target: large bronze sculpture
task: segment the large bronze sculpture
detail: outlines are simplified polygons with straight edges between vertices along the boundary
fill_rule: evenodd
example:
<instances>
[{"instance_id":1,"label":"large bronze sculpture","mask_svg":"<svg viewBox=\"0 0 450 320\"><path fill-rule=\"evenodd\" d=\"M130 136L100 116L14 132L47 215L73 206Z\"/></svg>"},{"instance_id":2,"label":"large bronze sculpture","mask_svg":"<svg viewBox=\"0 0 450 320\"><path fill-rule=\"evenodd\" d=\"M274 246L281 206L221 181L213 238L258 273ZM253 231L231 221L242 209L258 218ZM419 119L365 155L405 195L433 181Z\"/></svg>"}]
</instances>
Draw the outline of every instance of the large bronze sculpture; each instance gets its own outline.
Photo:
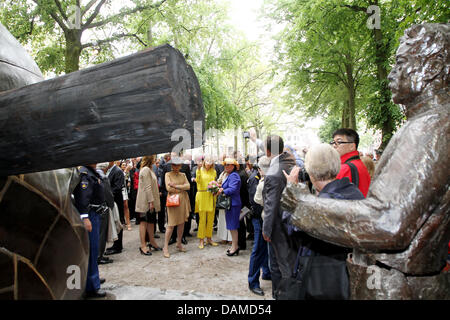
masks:
<instances>
[{"instance_id":1,"label":"large bronze sculpture","mask_svg":"<svg viewBox=\"0 0 450 320\"><path fill-rule=\"evenodd\" d=\"M346 259L351 283L351 299L450 299L450 274L443 271L445 264L450 233L450 159L449 154L450 120L449 74L450 66L450 24L424 24L413 26L405 31L396 54L396 63L389 77L394 102L405 106L408 120L392 138L378 164L366 199L359 201L320 199L310 194L308 189L302 185L289 184L284 191L282 203L284 209L291 212L293 223L302 230L313 236L338 245L353 248L353 253Z\"/></svg>"},{"instance_id":2,"label":"large bronze sculpture","mask_svg":"<svg viewBox=\"0 0 450 320\"><path fill-rule=\"evenodd\" d=\"M8 31L0 23L0 255L0 299L79 299L84 290L88 260L88 236L80 217L71 200L71 194L79 180L78 171L73 166L148 154L167 152L180 141L171 141L172 131L181 129L192 134L194 130L194 121L199 121L201 131L204 127L204 113L199 84L191 67L187 65L181 53L167 45L149 49L126 57L50 80L44 81L41 72L33 60ZM195 139L191 139L191 147L196 147Z\"/></svg>"}]
</instances>

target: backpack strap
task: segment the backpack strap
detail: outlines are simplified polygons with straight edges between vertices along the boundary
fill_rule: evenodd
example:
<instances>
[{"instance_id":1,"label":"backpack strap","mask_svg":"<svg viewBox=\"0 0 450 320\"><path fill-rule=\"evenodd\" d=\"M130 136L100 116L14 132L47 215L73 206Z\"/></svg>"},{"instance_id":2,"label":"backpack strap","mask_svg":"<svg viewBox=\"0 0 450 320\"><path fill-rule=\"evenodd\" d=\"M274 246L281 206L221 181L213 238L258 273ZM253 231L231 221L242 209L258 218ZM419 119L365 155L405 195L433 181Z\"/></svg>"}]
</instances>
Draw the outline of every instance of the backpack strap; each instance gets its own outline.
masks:
<instances>
[{"instance_id":1,"label":"backpack strap","mask_svg":"<svg viewBox=\"0 0 450 320\"><path fill-rule=\"evenodd\" d=\"M350 161L354 160L358 160L360 159L359 155L349 158L347 161L344 162L350 167L351 173L352 183L359 187L359 174L356 166Z\"/></svg>"}]
</instances>

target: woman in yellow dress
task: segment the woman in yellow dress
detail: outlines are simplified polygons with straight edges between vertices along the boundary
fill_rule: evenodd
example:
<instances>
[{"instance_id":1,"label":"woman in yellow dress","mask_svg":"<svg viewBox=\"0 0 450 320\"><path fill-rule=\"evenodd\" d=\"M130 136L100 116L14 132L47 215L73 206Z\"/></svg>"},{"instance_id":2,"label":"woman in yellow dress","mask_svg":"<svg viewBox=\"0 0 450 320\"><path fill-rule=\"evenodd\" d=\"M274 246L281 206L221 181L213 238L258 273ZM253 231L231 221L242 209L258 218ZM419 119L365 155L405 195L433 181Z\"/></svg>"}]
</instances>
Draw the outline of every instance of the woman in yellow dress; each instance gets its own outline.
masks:
<instances>
[{"instance_id":1,"label":"woman in yellow dress","mask_svg":"<svg viewBox=\"0 0 450 320\"><path fill-rule=\"evenodd\" d=\"M168 219L165 237L165 244L163 250L164 257L169 258L170 256L168 250L169 243L174 227L177 226L177 247L179 251L186 252L186 249L182 246L181 241L184 228L184 224L187 220L191 209L189 197L187 192L190 188L190 185L184 173L180 172L182 161L179 157L175 157L170 160L172 171L165 174L165 184L168 192L168 196L175 194L179 194L179 206L171 207L167 207L167 213Z\"/></svg>"},{"instance_id":2,"label":"woman in yellow dress","mask_svg":"<svg viewBox=\"0 0 450 320\"><path fill-rule=\"evenodd\" d=\"M214 162L211 157L205 157L201 167L196 170L196 174L197 192L195 202L195 212L199 214L199 223L197 236L200 240L199 246L200 250L204 248L204 238L207 237L207 243L213 246L217 246L218 244L212 240L213 225L215 213L215 208L216 196L207 190L208 184L216 179L217 174L214 166Z\"/></svg>"}]
</instances>

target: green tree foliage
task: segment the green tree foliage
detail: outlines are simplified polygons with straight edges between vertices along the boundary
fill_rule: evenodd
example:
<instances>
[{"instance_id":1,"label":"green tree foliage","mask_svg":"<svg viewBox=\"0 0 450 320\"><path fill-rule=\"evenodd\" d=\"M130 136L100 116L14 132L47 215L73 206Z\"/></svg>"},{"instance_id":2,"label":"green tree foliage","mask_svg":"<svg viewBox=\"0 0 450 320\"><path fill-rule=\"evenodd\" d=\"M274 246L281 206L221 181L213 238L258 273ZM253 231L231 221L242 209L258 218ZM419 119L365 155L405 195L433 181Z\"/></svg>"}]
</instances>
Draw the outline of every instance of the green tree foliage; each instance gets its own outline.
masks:
<instances>
[{"instance_id":1,"label":"green tree foliage","mask_svg":"<svg viewBox=\"0 0 450 320\"><path fill-rule=\"evenodd\" d=\"M431 22L447 22L449 18L449 2L444 0L431 1L423 0L331 0L327 1L315 0L266 0L266 12L274 21L284 23L286 27L279 36L278 55L284 74L283 86L288 86L289 92L287 103L305 110L311 116L334 114L338 111L342 114L342 126L354 127L355 122L353 111L357 117L365 117L369 126L382 131L382 148L386 145L404 117L399 107L392 103L387 77L393 64L393 59L399 38L405 29L414 23ZM373 12L367 12L367 8L372 5L377 6L380 10L381 28L368 28L366 24Z\"/></svg>"},{"instance_id":2,"label":"green tree foliage","mask_svg":"<svg viewBox=\"0 0 450 320\"><path fill-rule=\"evenodd\" d=\"M152 46L168 43L181 51L196 73L200 83L205 107L207 128L217 128L221 130L242 125L242 109L250 98L246 93L245 83L240 82L233 88L230 80L240 72L237 61L244 65L247 57L241 53L249 45L227 22L227 4L220 1L182 0L131 0L125 5L119 0L64 1L60 0L17 0L11 6L3 5L0 19L25 46L31 47L36 61L44 73L59 74L76 70L81 66L85 66L111 60L117 55L140 50ZM71 9L75 6L80 7L81 29L71 29L68 20ZM240 98L236 99L236 92L243 93Z\"/></svg>"},{"instance_id":3,"label":"green tree foliage","mask_svg":"<svg viewBox=\"0 0 450 320\"><path fill-rule=\"evenodd\" d=\"M341 128L341 123L340 119L337 118L332 116L328 116L325 120L324 124L319 128L319 133L318 133L320 141L323 143L328 143L332 140L332 136L335 131L340 128Z\"/></svg>"},{"instance_id":4,"label":"green tree foliage","mask_svg":"<svg viewBox=\"0 0 450 320\"><path fill-rule=\"evenodd\" d=\"M115 23L120 31L122 25L127 18L139 12L157 9L167 1L161 0L157 2L136 0L131 1L131 6L122 6L118 12L114 12L113 4L117 4L121 1L107 0L18 0L6 0L0 9L0 20L23 45L27 44L34 49L37 62L43 72L53 72L59 75L63 69L66 74L78 70L80 66L80 59L83 51L92 50L98 55L104 55L104 57L111 57L111 52L104 49L113 42L133 35L128 33L118 32L93 41L83 41L83 36L88 35L88 39L93 34L99 34ZM89 56L86 52L84 57Z\"/></svg>"},{"instance_id":5,"label":"green tree foliage","mask_svg":"<svg viewBox=\"0 0 450 320\"><path fill-rule=\"evenodd\" d=\"M341 110L342 126L356 128L356 114L361 108L359 91L367 76L367 64L364 58L364 49L370 44L367 34L358 32L366 23L352 19L352 13L338 5L338 1L326 1L304 0L300 1L284 0L276 2L272 16L285 22L286 26L279 39L279 61L285 73L283 84L289 87L288 104L305 110L308 116L324 115L332 108Z\"/></svg>"}]
</instances>

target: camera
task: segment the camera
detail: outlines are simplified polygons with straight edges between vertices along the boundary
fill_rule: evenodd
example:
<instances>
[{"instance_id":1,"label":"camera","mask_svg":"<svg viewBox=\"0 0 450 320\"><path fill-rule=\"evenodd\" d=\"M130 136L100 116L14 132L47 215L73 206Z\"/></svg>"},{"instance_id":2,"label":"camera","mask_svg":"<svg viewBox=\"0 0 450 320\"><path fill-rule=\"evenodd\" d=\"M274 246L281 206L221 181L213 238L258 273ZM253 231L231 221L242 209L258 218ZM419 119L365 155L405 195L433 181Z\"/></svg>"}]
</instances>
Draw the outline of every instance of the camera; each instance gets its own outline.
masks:
<instances>
[{"instance_id":1,"label":"camera","mask_svg":"<svg viewBox=\"0 0 450 320\"><path fill-rule=\"evenodd\" d=\"M310 192L313 193L313 185L310 179L310 177L305 168L306 167L302 167L299 172L298 177L299 182L306 184L308 187Z\"/></svg>"},{"instance_id":2,"label":"camera","mask_svg":"<svg viewBox=\"0 0 450 320\"><path fill-rule=\"evenodd\" d=\"M310 178L309 175L304 167L302 167L299 172L298 177L299 182L310 182Z\"/></svg>"}]
</instances>

